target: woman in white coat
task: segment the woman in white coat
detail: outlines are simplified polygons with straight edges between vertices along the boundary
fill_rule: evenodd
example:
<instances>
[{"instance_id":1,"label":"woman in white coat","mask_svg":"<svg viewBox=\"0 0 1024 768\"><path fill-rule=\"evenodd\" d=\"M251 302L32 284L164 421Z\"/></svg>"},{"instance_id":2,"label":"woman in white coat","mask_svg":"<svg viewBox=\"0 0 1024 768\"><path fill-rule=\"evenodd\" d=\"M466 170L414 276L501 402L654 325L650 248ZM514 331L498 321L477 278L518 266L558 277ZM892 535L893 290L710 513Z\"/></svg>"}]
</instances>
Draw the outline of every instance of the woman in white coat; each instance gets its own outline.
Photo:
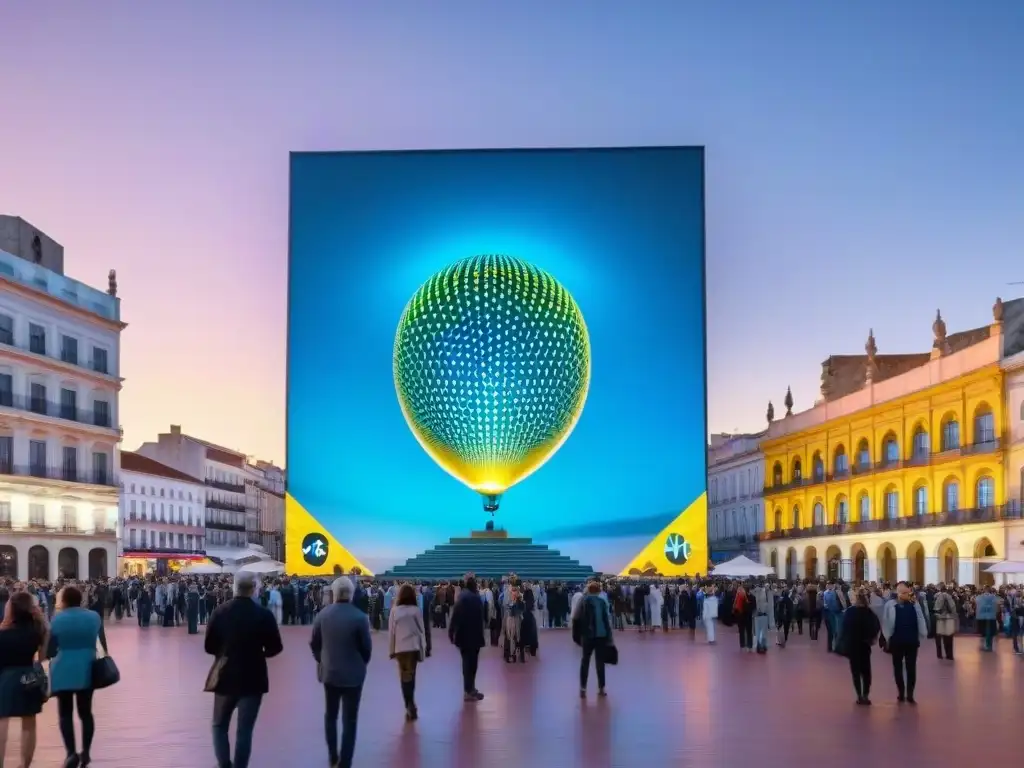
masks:
<instances>
[{"instance_id":1,"label":"woman in white coat","mask_svg":"<svg viewBox=\"0 0 1024 768\"><path fill-rule=\"evenodd\" d=\"M392 606L389 616L389 656L397 661L407 721L417 720L418 715L414 697L417 665L425 659L426 637L422 611L418 605L416 592L411 584L403 584L399 589L396 604Z\"/></svg>"},{"instance_id":2,"label":"woman in white coat","mask_svg":"<svg viewBox=\"0 0 1024 768\"><path fill-rule=\"evenodd\" d=\"M646 606L649 617L649 625L652 632L658 627L662 626L662 608L664 601L661 586L653 582L650 586L650 591L646 598Z\"/></svg>"},{"instance_id":3,"label":"woman in white coat","mask_svg":"<svg viewBox=\"0 0 1024 768\"><path fill-rule=\"evenodd\" d=\"M719 608L719 599L714 586L710 586L703 600L702 619L706 630L707 642L714 645L716 641L716 626Z\"/></svg>"}]
</instances>

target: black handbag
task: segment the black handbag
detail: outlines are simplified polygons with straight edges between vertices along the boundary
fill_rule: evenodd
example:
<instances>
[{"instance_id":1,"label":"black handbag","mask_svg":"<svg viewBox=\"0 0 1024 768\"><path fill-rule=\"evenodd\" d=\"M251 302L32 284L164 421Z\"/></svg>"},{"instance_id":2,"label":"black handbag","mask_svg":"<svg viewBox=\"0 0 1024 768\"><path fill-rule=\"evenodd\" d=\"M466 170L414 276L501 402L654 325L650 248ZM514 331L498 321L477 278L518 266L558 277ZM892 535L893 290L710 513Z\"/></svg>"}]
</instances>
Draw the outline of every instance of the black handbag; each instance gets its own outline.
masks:
<instances>
[{"instance_id":1,"label":"black handbag","mask_svg":"<svg viewBox=\"0 0 1024 768\"><path fill-rule=\"evenodd\" d=\"M23 691L26 695L34 699L38 699L45 703L49 696L49 680L43 665L37 661L32 664L32 669L22 674L19 681Z\"/></svg>"},{"instance_id":2,"label":"black handbag","mask_svg":"<svg viewBox=\"0 0 1024 768\"><path fill-rule=\"evenodd\" d=\"M619 657L617 646L613 644L606 644L600 648L599 652L605 665L618 665Z\"/></svg>"},{"instance_id":3,"label":"black handbag","mask_svg":"<svg viewBox=\"0 0 1024 768\"><path fill-rule=\"evenodd\" d=\"M93 661L91 670L92 686L92 690L98 690L110 687L120 681L120 673L116 664L112 658L104 652L103 656L99 656Z\"/></svg>"}]
</instances>

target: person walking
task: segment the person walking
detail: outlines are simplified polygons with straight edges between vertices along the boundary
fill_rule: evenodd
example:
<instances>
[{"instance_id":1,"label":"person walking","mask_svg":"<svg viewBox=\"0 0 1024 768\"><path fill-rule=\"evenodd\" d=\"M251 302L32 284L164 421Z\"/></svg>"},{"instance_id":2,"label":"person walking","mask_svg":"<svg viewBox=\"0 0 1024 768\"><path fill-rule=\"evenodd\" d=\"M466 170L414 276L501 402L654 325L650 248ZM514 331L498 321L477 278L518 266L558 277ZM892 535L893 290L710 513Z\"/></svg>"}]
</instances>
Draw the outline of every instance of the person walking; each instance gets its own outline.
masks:
<instances>
[{"instance_id":1,"label":"person walking","mask_svg":"<svg viewBox=\"0 0 1024 768\"><path fill-rule=\"evenodd\" d=\"M897 599L886 604L882 628L888 649L892 656L893 670L898 693L898 701L916 705L914 695L916 684L917 658L921 640L927 638L928 628L922 609L914 598L914 594L907 584L901 582L897 588Z\"/></svg>"},{"instance_id":2,"label":"person walking","mask_svg":"<svg viewBox=\"0 0 1024 768\"><path fill-rule=\"evenodd\" d=\"M83 607L83 594L76 586L65 586L57 596L58 611L51 624L47 654L51 660L49 667L51 695L56 696L58 705L58 723L66 754L64 768L76 768L87 766L91 763L91 749L95 731L95 723L92 709L94 692L92 674L93 664L97 657L97 644L107 653L107 644L102 621L98 613ZM77 753L74 723L75 709L81 722L82 738L82 751Z\"/></svg>"},{"instance_id":3,"label":"person walking","mask_svg":"<svg viewBox=\"0 0 1024 768\"><path fill-rule=\"evenodd\" d=\"M254 575L241 571L234 578L234 597L214 610L207 625L204 642L205 652L215 657L207 678L205 690L214 694L212 734L214 751L219 768L247 768L250 760L253 733L263 697L269 690L269 678L266 660L280 654L283 648L278 626L272 614L253 599L256 583ZM229 729L232 718L237 709L238 715L235 744L235 756L232 762Z\"/></svg>"},{"instance_id":4,"label":"person walking","mask_svg":"<svg viewBox=\"0 0 1024 768\"><path fill-rule=\"evenodd\" d=\"M601 595L601 584L593 580L587 586L585 597L580 600L571 618L574 640L582 647L582 653L579 677L581 698L585 698L586 694L591 656L593 657L598 686L598 697L606 697L606 664L609 647L614 645L611 616L607 601Z\"/></svg>"},{"instance_id":5,"label":"person walking","mask_svg":"<svg viewBox=\"0 0 1024 768\"><path fill-rule=\"evenodd\" d=\"M707 644L716 644L716 624L718 619L719 607L719 598L716 592L716 588L711 584L701 603L701 614L706 634Z\"/></svg>"},{"instance_id":6,"label":"person walking","mask_svg":"<svg viewBox=\"0 0 1024 768\"><path fill-rule=\"evenodd\" d=\"M47 678L40 663L46 654L48 630L44 614L29 592L16 592L5 602L0 631L0 765L2 765L7 743L10 719L17 718L21 721L20 768L28 768L33 761L37 737L36 717L41 711L47 695Z\"/></svg>"},{"instance_id":7,"label":"person walking","mask_svg":"<svg viewBox=\"0 0 1024 768\"><path fill-rule=\"evenodd\" d=\"M485 644L483 619L483 604L479 597L476 579L471 576L465 580L465 586L454 605L448 627L449 640L459 649L462 661L462 671L465 702L476 702L484 699L484 695L476 689L476 679L480 650Z\"/></svg>"},{"instance_id":8,"label":"person walking","mask_svg":"<svg viewBox=\"0 0 1024 768\"><path fill-rule=\"evenodd\" d=\"M403 699L407 721L417 720L418 712L415 703L416 669L419 663L425 660L426 644L425 627L421 610L417 603L416 591L412 585L404 584L397 591L397 595L387 609L390 658L397 661Z\"/></svg>"},{"instance_id":9,"label":"person walking","mask_svg":"<svg viewBox=\"0 0 1024 768\"><path fill-rule=\"evenodd\" d=\"M351 768L355 747L359 708L368 665L372 654L372 642L368 615L353 602L355 587L351 579L343 576L335 579L331 587L333 602L318 613L314 620L310 645L317 667L318 679L325 689L325 704L324 727L330 765L334 768ZM342 732L339 750L338 729L339 710L342 718Z\"/></svg>"},{"instance_id":10,"label":"person walking","mask_svg":"<svg viewBox=\"0 0 1024 768\"><path fill-rule=\"evenodd\" d=\"M877 616L869 604L869 595L866 589L861 588L855 593L853 605L843 613L838 652L848 658L858 705L870 705L870 690L872 681L871 652L879 634L880 626Z\"/></svg>"}]
</instances>

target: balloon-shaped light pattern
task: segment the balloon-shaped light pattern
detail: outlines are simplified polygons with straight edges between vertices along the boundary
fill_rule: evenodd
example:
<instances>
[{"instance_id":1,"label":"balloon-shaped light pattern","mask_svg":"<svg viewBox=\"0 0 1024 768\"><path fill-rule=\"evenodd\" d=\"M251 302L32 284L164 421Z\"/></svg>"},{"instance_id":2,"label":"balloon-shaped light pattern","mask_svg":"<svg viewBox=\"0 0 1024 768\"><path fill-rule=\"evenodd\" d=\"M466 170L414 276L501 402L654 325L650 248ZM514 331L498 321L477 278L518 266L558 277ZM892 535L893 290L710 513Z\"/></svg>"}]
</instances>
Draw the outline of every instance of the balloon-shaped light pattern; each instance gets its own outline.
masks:
<instances>
[{"instance_id":1,"label":"balloon-shaped light pattern","mask_svg":"<svg viewBox=\"0 0 1024 768\"><path fill-rule=\"evenodd\" d=\"M458 261L435 274L416 291L400 319L394 347L394 376L399 403L410 428L422 447L444 470L485 497L485 508L493 512L501 493L542 466L567 439L580 416L588 393L591 367L590 342L583 316L569 292L553 276L521 259L503 255L480 255Z\"/></svg>"}]
</instances>

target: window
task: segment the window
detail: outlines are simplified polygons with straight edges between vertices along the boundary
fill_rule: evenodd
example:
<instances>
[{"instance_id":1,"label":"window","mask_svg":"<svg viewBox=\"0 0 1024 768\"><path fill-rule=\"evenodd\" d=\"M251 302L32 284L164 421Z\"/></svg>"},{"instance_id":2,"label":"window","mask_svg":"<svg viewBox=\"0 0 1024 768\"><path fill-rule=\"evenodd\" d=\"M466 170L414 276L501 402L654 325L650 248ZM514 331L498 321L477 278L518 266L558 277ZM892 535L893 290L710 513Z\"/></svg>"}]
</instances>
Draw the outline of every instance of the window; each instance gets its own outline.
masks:
<instances>
[{"instance_id":1,"label":"window","mask_svg":"<svg viewBox=\"0 0 1024 768\"><path fill-rule=\"evenodd\" d=\"M135 549L137 545L137 533L136 529L129 529L129 545L130 549Z\"/></svg>"},{"instance_id":2,"label":"window","mask_svg":"<svg viewBox=\"0 0 1024 768\"><path fill-rule=\"evenodd\" d=\"M46 385L35 382L30 385L30 411L41 414L47 414L47 399Z\"/></svg>"},{"instance_id":3,"label":"window","mask_svg":"<svg viewBox=\"0 0 1024 768\"><path fill-rule=\"evenodd\" d=\"M64 419L73 420L77 420L77 392L74 390L62 388L60 392L60 417Z\"/></svg>"},{"instance_id":4,"label":"window","mask_svg":"<svg viewBox=\"0 0 1024 768\"><path fill-rule=\"evenodd\" d=\"M801 525L800 516L800 511L798 506L794 506L792 515L793 521L792 529L800 529Z\"/></svg>"},{"instance_id":5,"label":"window","mask_svg":"<svg viewBox=\"0 0 1024 768\"><path fill-rule=\"evenodd\" d=\"M93 422L95 426L107 427L111 427L111 422L109 410L109 403L102 400L96 400L94 403L94 418Z\"/></svg>"},{"instance_id":6,"label":"window","mask_svg":"<svg viewBox=\"0 0 1024 768\"><path fill-rule=\"evenodd\" d=\"M136 519L136 500L132 499L129 503L129 519L133 520Z\"/></svg>"},{"instance_id":7,"label":"window","mask_svg":"<svg viewBox=\"0 0 1024 768\"><path fill-rule=\"evenodd\" d=\"M13 318L7 315L0 314L0 343L10 346L13 346L15 342L14 335L14 322Z\"/></svg>"},{"instance_id":8,"label":"window","mask_svg":"<svg viewBox=\"0 0 1024 768\"><path fill-rule=\"evenodd\" d=\"M898 442L895 437L890 435L885 439L883 451L884 460L886 464L894 464L899 462L900 455Z\"/></svg>"},{"instance_id":9,"label":"window","mask_svg":"<svg viewBox=\"0 0 1024 768\"><path fill-rule=\"evenodd\" d=\"M890 490L885 493L884 500L886 519L894 520L899 517L899 495L897 490Z\"/></svg>"},{"instance_id":10,"label":"window","mask_svg":"<svg viewBox=\"0 0 1024 768\"><path fill-rule=\"evenodd\" d=\"M105 374L108 374L108 361L107 350L94 346L92 349L92 370Z\"/></svg>"},{"instance_id":11,"label":"window","mask_svg":"<svg viewBox=\"0 0 1024 768\"><path fill-rule=\"evenodd\" d=\"M866 439L862 439L858 445L856 461L856 465L858 469L866 469L870 467L870 447L868 442Z\"/></svg>"},{"instance_id":12,"label":"window","mask_svg":"<svg viewBox=\"0 0 1024 768\"><path fill-rule=\"evenodd\" d=\"M47 473L47 445L45 441L31 440L29 444L30 452L30 475L37 477L46 477Z\"/></svg>"},{"instance_id":13,"label":"window","mask_svg":"<svg viewBox=\"0 0 1024 768\"><path fill-rule=\"evenodd\" d=\"M62 479L74 482L78 480L77 456L78 452L76 446L64 446L62 449Z\"/></svg>"},{"instance_id":14,"label":"window","mask_svg":"<svg viewBox=\"0 0 1024 768\"><path fill-rule=\"evenodd\" d=\"M848 505L847 501L844 497L840 497L836 504L836 523L840 525L845 525L849 522Z\"/></svg>"},{"instance_id":15,"label":"window","mask_svg":"<svg viewBox=\"0 0 1024 768\"><path fill-rule=\"evenodd\" d=\"M61 340L61 360L65 362L78 365L78 339L66 335L62 335Z\"/></svg>"},{"instance_id":16,"label":"window","mask_svg":"<svg viewBox=\"0 0 1024 768\"><path fill-rule=\"evenodd\" d=\"M928 433L919 425L915 430L913 437L912 454L915 459L920 459L927 458L929 454L929 438Z\"/></svg>"},{"instance_id":17,"label":"window","mask_svg":"<svg viewBox=\"0 0 1024 768\"><path fill-rule=\"evenodd\" d=\"M167 545L166 540L166 533L161 531L159 534L159 548L166 548Z\"/></svg>"},{"instance_id":18,"label":"window","mask_svg":"<svg viewBox=\"0 0 1024 768\"><path fill-rule=\"evenodd\" d=\"M141 502L141 516L142 520L147 520L147 503L144 499Z\"/></svg>"},{"instance_id":19,"label":"window","mask_svg":"<svg viewBox=\"0 0 1024 768\"><path fill-rule=\"evenodd\" d=\"M774 516L774 528L777 532L782 530L782 513L781 509L776 509Z\"/></svg>"},{"instance_id":20,"label":"window","mask_svg":"<svg viewBox=\"0 0 1024 768\"><path fill-rule=\"evenodd\" d=\"M11 503L8 501L0 502L0 528L9 528L12 526Z\"/></svg>"},{"instance_id":21,"label":"window","mask_svg":"<svg viewBox=\"0 0 1024 768\"><path fill-rule=\"evenodd\" d=\"M991 411L986 409L978 413L975 417L974 430L975 428L974 441L975 445L990 443L995 441L994 417Z\"/></svg>"},{"instance_id":22,"label":"window","mask_svg":"<svg viewBox=\"0 0 1024 768\"><path fill-rule=\"evenodd\" d=\"M29 505L29 523L31 527L41 528L45 527L45 507L43 504L33 503Z\"/></svg>"},{"instance_id":23,"label":"window","mask_svg":"<svg viewBox=\"0 0 1024 768\"><path fill-rule=\"evenodd\" d=\"M941 445L942 451L946 451L959 449L960 445L959 424L955 418L949 420L943 425Z\"/></svg>"},{"instance_id":24,"label":"window","mask_svg":"<svg viewBox=\"0 0 1024 768\"><path fill-rule=\"evenodd\" d=\"M835 475L840 476L844 475L848 472L849 468L848 458L845 452L845 448L842 446L838 446L835 452L834 461L834 471Z\"/></svg>"},{"instance_id":25,"label":"window","mask_svg":"<svg viewBox=\"0 0 1024 768\"><path fill-rule=\"evenodd\" d=\"M979 478L977 482L977 507L980 509L992 509L995 505L995 487L993 478L987 476Z\"/></svg>"},{"instance_id":26,"label":"window","mask_svg":"<svg viewBox=\"0 0 1024 768\"><path fill-rule=\"evenodd\" d=\"M46 354L46 332L44 327L34 323L29 323L29 350L34 353L44 355Z\"/></svg>"},{"instance_id":27,"label":"window","mask_svg":"<svg viewBox=\"0 0 1024 768\"><path fill-rule=\"evenodd\" d=\"M921 486L914 490L914 513L919 516L927 514L928 508L928 496L927 487Z\"/></svg>"},{"instance_id":28,"label":"window","mask_svg":"<svg viewBox=\"0 0 1024 768\"><path fill-rule=\"evenodd\" d=\"M0 374L0 406L13 407L13 376L10 374Z\"/></svg>"},{"instance_id":29,"label":"window","mask_svg":"<svg viewBox=\"0 0 1024 768\"><path fill-rule=\"evenodd\" d=\"M92 456L93 466L93 476L92 481L96 484L104 485L108 484L108 457L106 453L100 452L93 452Z\"/></svg>"},{"instance_id":30,"label":"window","mask_svg":"<svg viewBox=\"0 0 1024 768\"><path fill-rule=\"evenodd\" d=\"M773 467L773 486L781 486L783 483L783 477L782 466L780 463L776 462Z\"/></svg>"},{"instance_id":31,"label":"window","mask_svg":"<svg viewBox=\"0 0 1024 768\"><path fill-rule=\"evenodd\" d=\"M0 436L0 473L9 474L13 472L13 436L9 435Z\"/></svg>"},{"instance_id":32,"label":"window","mask_svg":"<svg viewBox=\"0 0 1024 768\"><path fill-rule=\"evenodd\" d=\"M75 506L61 506L61 527L63 531L72 532L77 530L77 519Z\"/></svg>"},{"instance_id":33,"label":"window","mask_svg":"<svg viewBox=\"0 0 1024 768\"><path fill-rule=\"evenodd\" d=\"M802 478L802 470L801 463L799 459L795 459L793 463L793 471L792 469L793 476L792 478L794 482L800 482Z\"/></svg>"},{"instance_id":34,"label":"window","mask_svg":"<svg viewBox=\"0 0 1024 768\"><path fill-rule=\"evenodd\" d=\"M815 504L813 508L814 526L824 526L825 524L823 505L820 502Z\"/></svg>"}]
</instances>

